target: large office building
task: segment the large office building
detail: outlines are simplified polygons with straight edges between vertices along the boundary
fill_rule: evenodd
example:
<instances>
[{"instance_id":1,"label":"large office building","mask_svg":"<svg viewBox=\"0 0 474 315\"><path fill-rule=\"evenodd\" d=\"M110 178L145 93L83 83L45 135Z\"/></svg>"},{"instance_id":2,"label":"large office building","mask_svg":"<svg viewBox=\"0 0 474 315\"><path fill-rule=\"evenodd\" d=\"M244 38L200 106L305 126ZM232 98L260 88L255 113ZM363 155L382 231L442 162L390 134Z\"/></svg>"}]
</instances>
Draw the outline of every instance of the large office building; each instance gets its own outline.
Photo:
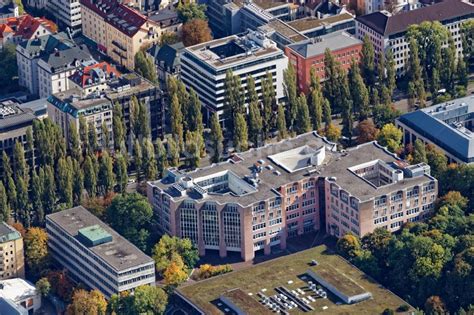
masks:
<instances>
[{"instance_id":1,"label":"large office building","mask_svg":"<svg viewBox=\"0 0 474 315\"><path fill-rule=\"evenodd\" d=\"M154 260L143 253L136 247L84 208L80 206L46 216L46 228L48 235L48 244L52 257L65 268L69 271L69 273L90 288L100 290L108 299L112 295L128 290L132 290L141 285L155 285L155 265Z\"/></svg>"},{"instance_id":2,"label":"large office building","mask_svg":"<svg viewBox=\"0 0 474 315\"><path fill-rule=\"evenodd\" d=\"M464 164L474 164L474 99L471 95L467 97L460 98L402 115L396 121L397 126L403 130L403 140L405 145L412 144L418 139L427 144L433 145L444 152L449 162Z\"/></svg>"},{"instance_id":3,"label":"large office building","mask_svg":"<svg viewBox=\"0 0 474 315\"><path fill-rule=\"evenodd\" d=\"M55 17L57 23L65 29L66 27L71 34L75 34L81 31L81 6L79 0L49 0L46 5L46 9L51 15Z\"/></svg>"},{"instance_id":4,"label":"large office building","mask_svg":"<svg viewBox=\"0 0 474 315\"><path fill-rule=\"evenodd\" d=\"M419 24L425 21L438 21L444 25L451 34L455 44L457 53L459 56L462 52L461 26L464 22L474 18L474 4L461 0L445 0L438 3L414 10L392 15L386 11L381 11L357 17L356 20L356 34L359 39L363 39L367 35L374 46L376 56L380 51L386 54L389 50L393 53L397 75L403 75L405 71L405 64L409 56L409 42L406 37L406 33L409 26L415 24Z\"/></svg>"},{"instance_id":5,"label":"large office building","mask_svg":"<svg viewBox=\"0 0 474 315\"><path fill-rule=\"evenodd\" d=\"M23 239L20 233L12 227L3 222L0 222L0 280L15 278L24 278L25 274L24 250Z\"/></svg>"},{"instance_id":6,"label":"large office building","mask_svg":"<svg viewBox=\"0 0 474 315\"><path fill-rule=\"evenodd\" d=\"M220 117L223 113L225 89L224 84L226 72L230 70L241 79L242 87L246 87L247 76L251 75L255 80L257 93L261 96L261 80L266 77L267 72L272 73L277 100L284 97L283 86L283 72L287 67L288 59L282 50L277 47L275 42L265 37L264 33L251 31L242 36L234 35L185 48L181 55L181 72L180 77L186 86L195 90L199 97L205 110L206 119L216 111Z\"/></svg>"},{"instance_id":7,"label":"large office building","mask_svg":"<svg viewBox=\"0 0 474 315\"><path fill-rule=\"evenodd\" d=\"M221 257L225 257L228 252L239 252L245 261L253 259L256 251L262 250L266 254L271 253L273 246L285 250L287 239L317 230L340 237L349 232L361 237L379 226L395 232L406 222L424 219L432 209L437 192L437 182L429 173L429 165L410 166L375 143L369 143L346 152L337 152L335 144L328 142L315 133L307 133L294 138L235 155L228 161L186 173L170 169L162 180L148 183L148 199L153 206L160 232L191 239L197 246L202 256L208 250L218 250Z\"/></svg>"},{"instance_id":8,"label":"large office building","mask_svg":"<svg viewBox=\"0 0 474 315\"><path fill-rule=\"evenodd\" d=\"M321 80L325 80L325 52L328 48L335 60L340 63L341 67L346 70L350 69L353 60L359 61L362 48L362 41L343 31L331 33L317 38L310 39L285 46L285 53L288 57L291 64L295 67L297 75L297 82L299 90L305 93L309 93L310 77L311 69L314 69L316 74Z\"/></svg>"}]
</instances>

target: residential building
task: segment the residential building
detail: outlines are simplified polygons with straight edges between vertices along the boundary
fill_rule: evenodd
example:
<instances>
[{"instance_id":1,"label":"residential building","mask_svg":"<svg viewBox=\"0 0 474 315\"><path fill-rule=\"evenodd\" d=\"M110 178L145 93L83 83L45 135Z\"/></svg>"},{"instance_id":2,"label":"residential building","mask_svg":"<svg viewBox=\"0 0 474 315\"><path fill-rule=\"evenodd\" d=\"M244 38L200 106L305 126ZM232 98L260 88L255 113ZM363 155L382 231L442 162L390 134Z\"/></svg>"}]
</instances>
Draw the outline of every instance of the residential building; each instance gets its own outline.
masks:
<instances>
[{"instance_id":1,"label":"residential building","mask_svg":"<svg viewBox=\"0 0 474 315\"><path fill-rule=\"evenodd\" d=\"M39 95L40 98L46 98L53 94L68 90L69 88L69 81L68 79L76 70L96 63L86 45L81 45L79 46L74 46L70 48L62 50L55 50L53 53L44 55L38 62Z\"/></svg>"},{"instance_id":2,"label":"residential building","mask_svg":"<svg viewBox=\"0 0 474 315\"><path fill-rule=\"evenodd\" d=\"M19 15L19 9L18 4L14 1L4 0L0 0L0 19L2 19L12 17L18 17Z\"/></svg>"},{"instance_id":3,"label":"residential building","mask_svg":"<svg viewBox=\"0 0 474 315\"><path fill-rule=\"evenodd\" d=\"M391 232L399 230L405 223L410 222L422 221L432 216L438 191L437 180L430 175L430 167L425 164L411 165L399 159L393 154L373 141L347 150L340 158L327 165L321 175L324 176L324 193L326 233L339 237L349 233L361 237L377 228L384 228Z\"/></svg>"},{"instance_id":4,"label":"residential building","mask_svg":"<svg viewBox=\"0 0 474 315\"><path fill-rule=\"evenodd\" d=\"M153 45L147 52L151 57L155 64L157 69L158 78L161 86L165 86L166 83L169 76L178 76L180 72L180 56L182 51L185 47L182 41L174 44L166 44L162 46L157 45Z\"/></svg>"},{"instance_id":5,"label":"residential building","mask_svg":"<svg viewBox=\"0 0 474 315\"><path fill-rule=\"evenodd\" d=\"M204 108L205 116L208 120L211 114L216 112L222 121L221 116L223 112L225 91L224 84L226 72L230 70L241 79L242 87L246 86L247 75L254 77L257 92L261 98L261 81L269 71L273 76L276 98L280 99L284 97L283 88L283 72L287 67L288 59L272 40L266 38L264 34L260 32L249 31L246 35L240 36L234 35L185 48L181 55L181 70L180 77L188 89L192 88L196 91Z\"/></svg>"},{"instance_id":6,"label":"residential building","mask_svg":"<svg viewBox=\"0 0 474 315\"><path fill-rule=\"evenodd\" d=\"M148 199L153 206L160 232L190 239L198 248L201 256L209 250L217 250L222 258L229 252L239 252L245 261L252 260L258 251L263 250L263 254L271 254L272 248L285 249L288 238L316 231L324 232L340 237L349 231L361 237L379 227L387 226L390 231L396 231L406 222L426 219L431 212L437 192L437 181L429 175L429 165L420 165L411 167L375 143L370 143L346 152L337 152L335 144L328 142L315 133L308 133L284 141L237 154L227 161L190 172L181 172L170 168L162 180L149 182L147 186Z\"/></svg>"},{"instance_id":7,"label":"residential building","mask_svg":"<svg viewBox=\"0 0 474 315\"><path fill-rule=\"evenodd\" d=\"M320 80L325 80L325 65L324 61L326 48L330 50L333 57L341 65L344 70L348 70L351 66L352 60L359 61L362 48L362 41L352 36L346 32L343 31L331 33L317 38L310 39L285 46L285 53L289 59L290 63L295 67L297 75L297 81L299 92L309 93L310 77L310 72L313 68Z\"/></svg>"},{"instance_id":8,"label":"residential building","mask_svg":"<svg viewBox=\"0 0 474 315\"><path fill-rule=\"evenodd\" d=\"M79 0L49 0L47 2L46 9L51 15L55 17L56 21L62 28L66 28L71 34L75 34L80 32L82 23L81 18L81 6Z\"/></svg>"},{"instance_id":9,"label":"residential building","mask_svg":"<svg viewBox=\"0 0 474 315\"><path fill-rule=\"evenodd\" d=\"M16 50L17 61L18 69L19 85L27 88L30 93L34 95L39 95L39 86L38 63L41 58L55 52L68 49L74 46L76 44L64 33L59 33L57 34L40 36L24 41L17 45Z\"/></svg>"},{"instance_id":10,"label":"residential building","mask_svg":"<svg viewBox=\"0 0 474 315\"><path fill-rule=\"evenodd\" d=\"M79 118L84 117L89 128L94 128L96 132L98 145L104 148L108 142L111 149L113 146L113 134L112 119L113 103L108 99L103 97L89 98L80 98L81 92L79 89L69 89L69 90L51 95L48 99L48 117L62 129L64 137L68 140L71 124L79 132L80 125ZM106 133L103 129L104 125L108 129ZM109 139L103 137L108 133Z\"/></svg>"},{"instance_id":11,"label":"residential building","mask_svg":"<svg viewBox=\"0 0 474 315\"><path fill-rule=\"evenodd\" d=\"M25 268L24 255L23 238L19 232L4 222L0 222L0 279L3 280L13 278L25 278Z\"/></svg>"},{"instance_id":12,"label":"residential building","mask_svg":"<svg viewBox=\"0 0 474 315\"><path fill-rule=\"evenodd\" d=\"M121 77L121 73L107 62L103 61L92 64L79 69L68 77L70 88L75 87L81 91L80 98L86 98L92 94L99 95L109 89L109 85L112 80L117 80Z\"/></svg>"},{"instance_id":13,"label":"residential building","mask_svg":"<svg viewBox=\"0 0 474 315\"><path fill-rule=\"evenodd\" d=\"M389 50L393 53L396 71L399 76L404 74L406 62L409 56L409 43L405 35L409 26L415 24L419 24L425 21L438 21L445 26L450 33L455 44L457 55L462 54L462 43L460 27L466 21L471 20L474 16L474 4L460 0L446 0L422 8L393 15L385 11L376 12L358 17L356 19L356 35L359 39L363 39L367 35L374 46L376 55L381 52L386 54Z\"/></svg>"},{"instance_id":14,"label":"residential building","mask_svg":"<svg viewBox=\"0 0 474 315\"><path fill-rule=\"evenodd\" d=\"M180 26L180 22L176 19L170 17L169 13L146 16L122 3L116 0L105 0L97 2L90 0L81 0L83 27L83 34L95 42L100 50L110 56L113 60L129 69L134 69L134 59L135 55L143 46L150 45L157 43L164 32L175 31L179 31Z\"/></svg>"},{"instance_id":15,"label":"residential building","mask_svg":"<svg viewBox=\"0 0 474 315\"><path fill-rule=\"evenodd\" d=\"M179 18L176 10L172 5L168 7L158 10L159 11L146 12L146 16L148 20L153 22L159 25L160 30L160 34L167 33L171 33L175 34L180 35L182 26L182 23Z\"/></svg>"},{"instance_id":16,"label":"residential building","mask_svg":"<svg viewBox=\"0 0 474 315\"><path fill-rule=\"evenodd\" d=\"M25 308L28 312L30 314L36 313L41 307L41 298L40 294L32 283L29 282L20 278L13 278L15 279L1 280L0 283L0 298L9 300L15 304Z\"/></svg>"},{"instance_id":17,"label":"residential building","mask_svg":"<svg viewBox=\"0 0 474 315\"><path fill-rule=\"evenodd\" d=\"M26 144L27 140L26 137L27 129L32 127L34 118L36 118L33 112L27 108L23 109L15 102L11 100L0 101L0 154L6 153L11 159L13 155L13 150L16 142L19 142L23 144L26 150ZM27 160L31 161L33 155L30 151L26 151ZM0 159L0 174L3 174L3 161Z\"/></svg>"},{"instance_id":18,"label":"residential building","mask_svg":"<svg viewBox=\"0 0 474 315\"><path fill-rule=\"evenodd\" d=\"M207 0L206 15L208 18L209 27L211 28L214 38L219 38L226 37L231 35L240 33L241 27L240 19L241 13L241 6L234 2L230 0Z\"/></svg>"},{"instance_id":19,"label":"residential building","mask_svg":"<svg viewBox=\"0 0 474 315\"><path fill-rule=\"evenodd\" d=\"M0 50L5 44L10 43L16 45L20 42L41 36L55 34L57 27L53 22L45 18L33 17L28 14L26 14L19 17L15 17L4 19L0 19Z\"/></svg>"},{"instance_id":20,"label":"residential building","mask_svg":"<svg viewBox=\"0 0 474 315\"><path fill-rule=\"evenodd\" d=\"M102 292L107 298L124 291L132 291L140 285L155 285L155 263L153 259L145 254L115 231L84 208L80 206L50 214L46 216L46 229L48 236L48 245L52 258L68 270L69 274L91 289L96 289Z\"/></svg>"},{"instance_id":21,"label":"residential building","mask_svg":"<svg viewBox=\"0 0 474 315\"><path fill-rule=\"evenodd\" d=\"M49 1L45 0L26 0L24 3L29 7L37 9L42 9L46 8L47 2Z\"/></svg>"},{"instance_id":22,"label":"residential building","mask_svg":"<svg viewBox=\"0 0 474 315\"><path fill-rule=\"evenodd\" d=\"M413 144L418 139L422 141L426 144L430 144L444 152L449 162L464 164L474 164L474 99L470 96L452 100L442 104L439 104L402 115L396 121L396 125L403 130L403 141L404 145Z\"/></svg>"}]
</instances>

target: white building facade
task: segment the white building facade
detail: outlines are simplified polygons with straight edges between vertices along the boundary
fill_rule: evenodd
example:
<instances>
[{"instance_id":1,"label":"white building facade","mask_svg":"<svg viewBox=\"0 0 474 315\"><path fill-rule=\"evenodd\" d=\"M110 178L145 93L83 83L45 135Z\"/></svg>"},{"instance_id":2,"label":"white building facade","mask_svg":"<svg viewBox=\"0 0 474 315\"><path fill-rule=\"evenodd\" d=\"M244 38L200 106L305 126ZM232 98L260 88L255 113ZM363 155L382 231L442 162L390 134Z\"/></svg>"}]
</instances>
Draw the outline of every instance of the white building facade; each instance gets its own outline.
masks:
<instances>
[{"instance_id":1,"label":"white building facade","mask_svg":"<svg viewBox=\"0 0 474 315\"><path fill-rule=\"evenodd\" d=\"M256 90L261 98L261 83L269 71L272 75L277 100L284 97L283 84L283 72L287 68L288 60L283 51L276 47L276 43L267 38L261 33L251 31L247 35L240 37L235 35L186 48L181 54L181 71L180 76L187 88L193 88L201 100L207 119L212 113L217 112L221 121L223 112L225 88L225 81L226 73L230 70L241 79L242 87L246 90L247 82L247 76L251 75L255 79Z\"/></svg>"},{"instance_id":2,"label":"white building facade","mask_svg":"<svg viewBox=\"0 0 474 315\"><path fill-rule=\"evenodd\" d=\"M56 19L59 24L68 28L74 34L80 31L82 22L81 19L81 6L79 0L48 0L47 3L46 8Z\"/></svg>"}]
</instances>

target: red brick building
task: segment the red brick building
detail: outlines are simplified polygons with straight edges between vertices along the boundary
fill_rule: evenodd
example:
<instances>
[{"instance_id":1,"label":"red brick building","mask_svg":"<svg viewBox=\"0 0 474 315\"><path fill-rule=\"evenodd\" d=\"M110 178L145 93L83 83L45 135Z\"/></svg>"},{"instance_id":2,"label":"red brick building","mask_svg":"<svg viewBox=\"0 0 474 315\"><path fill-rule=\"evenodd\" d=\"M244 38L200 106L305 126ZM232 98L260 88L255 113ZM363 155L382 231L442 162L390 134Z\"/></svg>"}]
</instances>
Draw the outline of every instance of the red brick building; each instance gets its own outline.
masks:
<instances>
[{"instance_id":1,"label":"red brick building","mask_svg":"<svg viewBox=\"0 0 474 315\"><path fill-rule=\"evenodd\" d=\"M321 81L325 80L324 54L326 49L329 48L336 60L341 64L344 69L349 70L353 58L357 61L359 61L362 48L362 42L344 31L327 34L323 36L295 43L285 47L285 53L295 68L297 73L297 82L299 91L305 93L309 92L310 74L311 67L315 68L317 74Z\"/></svg>"}]
</instances>

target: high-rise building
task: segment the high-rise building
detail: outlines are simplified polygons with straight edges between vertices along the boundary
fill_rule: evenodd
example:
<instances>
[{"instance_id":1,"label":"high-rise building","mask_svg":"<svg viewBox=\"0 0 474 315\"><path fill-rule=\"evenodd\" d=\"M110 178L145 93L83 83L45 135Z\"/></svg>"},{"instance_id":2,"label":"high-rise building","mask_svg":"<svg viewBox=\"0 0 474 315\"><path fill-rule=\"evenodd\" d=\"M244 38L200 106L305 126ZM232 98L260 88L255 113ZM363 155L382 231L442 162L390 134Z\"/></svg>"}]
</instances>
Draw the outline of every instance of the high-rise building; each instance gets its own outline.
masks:
<instances>
[{"instance_id":1,"label":"high-rise building","mask_svg":"<svg viewBox=\"0 0 474 315\"><path fill-rule=\"evenodd\" d=\"M246 86L247 76L251 75L255 80L257 93L262 97L261 82L268 72L272 74L277 99L284 98L283 85L283 72L287 67L288 59L275 43L259 32L250 31L247 35L240 36L234 35L185 48L181 55L181 71L180 76L187 88L193 88L197 93L204 108L206 118L216 111L219 116L223 114L225 87L224 83L227 71L232 71L234 75L239 76L243 87Z\"/></svg>"},{"instance_id":2,"label":"high-rise building","mask_svg":"<svg viewBox=\"0 0 474 315\"><path fill-rule=\"evenodd\" d=\"M204 255L209 250L218 250L221 257L225 257L228 252L239 252L244 260L252 260L259 249L268 255L274 248L285 249L288 238L316 231L324 232L340 237L349 232L361 237L379 227L385 227L391 231L397 231L405 222L425 219L431 212L437 192L437 182L429 173L429 165L410 166L377 144L372 142L344 152L337 152L336 145L312 132L290 139L234 155L230 160L185 173L170 168L162 180L149 182L147 192L149 201L153 206L160 232L190 239L197 245L200 254Z\"/></svg>"},{"instance_id":3,"label":"high-rise building","mask_svg":"<svg viewBox=\"0 0 474 315\"><path fill-rule=\"evenodd\" d=\"M55 17L57 23L64 28L67 28L71 34L75 34L81 31L81 23L82 25L81 16L81 6L79 0L49 0L46 5L46 9L51 15Z\"/></svg>"},{"instance_id":4,"label":"high-rise building","mask_svg":"<svg viewBox=\"0 0 474 315\"><path fill-rule=\"evenodd\" d=\"M24 278L25 274L24 249L22 235L12 227L1 221L0 226L0 280L15 278Z\"/></svg>"},{"instance_id":5,"label":"high-rise building","mask_svg":"<svg viewBox=\"0 0 474 315\"><path fill-rule=\"evenodd\" d=\"M71 275L90 288L100 290L108 299L112 295L128 290L132 290L141 285L155 285L155 262L136 247L84 208L80 206L51 214L46 216L46 228L48 235L48 247L53 258L65 268Z\"/></svg>"}]
</instances>

